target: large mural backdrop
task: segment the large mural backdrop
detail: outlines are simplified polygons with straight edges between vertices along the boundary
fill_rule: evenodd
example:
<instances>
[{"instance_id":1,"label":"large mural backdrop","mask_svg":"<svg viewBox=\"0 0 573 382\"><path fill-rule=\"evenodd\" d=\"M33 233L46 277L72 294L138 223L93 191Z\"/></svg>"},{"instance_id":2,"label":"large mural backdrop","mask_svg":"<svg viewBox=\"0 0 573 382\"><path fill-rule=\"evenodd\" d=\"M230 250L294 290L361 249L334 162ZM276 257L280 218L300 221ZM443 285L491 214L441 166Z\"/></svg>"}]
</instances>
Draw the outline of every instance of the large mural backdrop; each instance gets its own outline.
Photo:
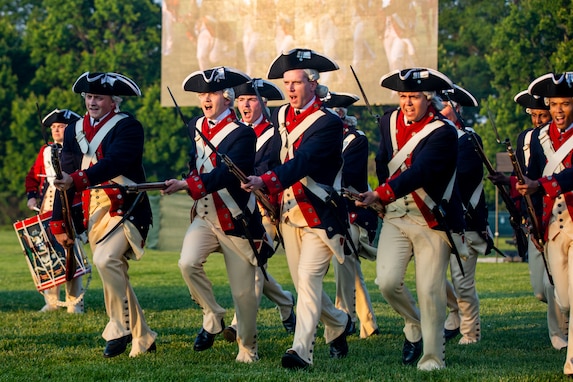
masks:
<instances>
[{"instance_id":1,"label":"large mural backdrop","mask_svg":"<svg viewBox=\"0 0 573 382\"><path fill-rule=\"evenodd\" d=\"M438 0L314 0L163 0L162 49L162 106L174 106L166 87L171 89L181 106L195 106L199 104L196 95L182 90L182 81L192 72L219 66L235 67L254 78L266 78L269 65L275 57L294 48L310 48L335 60L340 67L338 71L321 74L320 83L328 86L331 91L361 94L350 68L354 69L371 104L385 105L397 103L396 95L380 86L380 77L393 70L417 66L437 68ZM365 105L362 97L356 105Z\"/></svg>"}]
</instances>

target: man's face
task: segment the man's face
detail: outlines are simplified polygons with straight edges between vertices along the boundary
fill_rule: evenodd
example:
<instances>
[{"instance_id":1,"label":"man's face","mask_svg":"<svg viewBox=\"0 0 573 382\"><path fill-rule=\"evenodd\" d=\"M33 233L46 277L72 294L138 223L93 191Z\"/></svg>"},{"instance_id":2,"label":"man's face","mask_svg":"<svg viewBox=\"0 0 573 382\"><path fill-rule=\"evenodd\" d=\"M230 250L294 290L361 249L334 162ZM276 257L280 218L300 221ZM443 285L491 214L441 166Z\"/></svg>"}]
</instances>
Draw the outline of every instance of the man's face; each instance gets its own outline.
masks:
<instances>
[{"instance_id":1,"label":"man's face","mask_svg":"<svg viewBox=\"0 0 573 382\"><path fill-rule=\"evenodd\" d=\"M457 122L457 116L450 102L443 102L443 104L444 108L440 111L440 115L441 114L449 120L455 123Z\"/></svg>"},{"instance_id":2,"label":"man's face","mask_svg":"<svg viewBox=\"0 0 573 382\"><path fill-rule=\"evenodd\" d=\"M201 107L206 118L211 119L215 119L222 113L229 108L230 101L223 96L223 90L207 93L200 93L198 94L200 101Z\"/></svg>"},{"instance_id":3,"label":"man's face","mask_svg":"<svg viewBox=\"0 0 573 382\"><path fill-rule=\"evenodd\" d=\"M66 129L67 125L68 124L56 122L52 124L50 128L51 128L52 137L54 142L62 144L63 143L65 127Z\"/></svg>"},{"instance_id":4,"label":"man's face","mask_svg":"<svg viewBox=\"0 0 573 382\"><path fill-rule=\"evenodd\" d=\"M89 93L86 93L85 98L85 104L87 109L90 116L91 117L98 120L110 112L115 109L116 104L115 103L110 95L101 95Z\"/></svg>"},{"instance_id":5,"label":"man's face","mask_svg":"<svg viewBox=\"0 0 573 382\"><path fill-rule=\"evenodd\" d=\"M573 97L555 97L549 99L550 113L552 118L556 125L558 129L563 130L565 129L573 123Z\"/></svg>"},{"instance_id":6,"label":"man's face","mask_svg":"<svg viewBox=\"0 0 573 382\"><path fill-rule=\"evenodd\" d=\"M551 120L551 115L549 111L550 110L538 109L530 109L530 113L531 121L534 127L539 127L546 124L547 123Z\"/></svg>"},{"instance_id":7,"label":"man's face","mask_svg":"<svg viewBox=\"0 0 573 382\"><path fill-rule=\"evenodd\" d=\"M314 96L317 85L317 81L309 81L305 72L301 69L296 69L285 72L283 76L283 83L285 87L286 94L291 107L298 109L302 108L311 101Z\"/></svg>"},{"instance_id":8,"label":"man's face","mask_svg":"<svg viewBox=\"0 0 573 382\"><path fill-rule=\"evenodd\" d=\"M422 92L399 92L399 106L407 120L407 121L412 122L419 121L426 113L431 102L430 102Z\"/></svg>"},{"instance_id":9,"label":"man's face","mask_svg":"<svg viewBox=\"0 0 573 382\"><path fill-rule=\"evenodd\" d=\"M237 98L237 106L241 115L243 123L250 124L255 123L262 113L262 106L259 101L257 97L253 95L242 95Z\"/></svg>"}]
</instances>

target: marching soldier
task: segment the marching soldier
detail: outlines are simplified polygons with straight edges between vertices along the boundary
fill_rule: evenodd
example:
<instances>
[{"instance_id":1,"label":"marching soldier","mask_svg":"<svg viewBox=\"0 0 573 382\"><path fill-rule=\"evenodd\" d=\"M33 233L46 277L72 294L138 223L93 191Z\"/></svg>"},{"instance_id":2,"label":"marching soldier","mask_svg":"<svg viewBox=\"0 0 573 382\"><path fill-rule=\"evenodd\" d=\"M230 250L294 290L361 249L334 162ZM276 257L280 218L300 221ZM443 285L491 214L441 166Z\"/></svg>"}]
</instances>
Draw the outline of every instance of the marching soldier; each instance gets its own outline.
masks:
<instances>
[{"instance_id":1,"label":"marching soldier","mask_svg":"<svg viewBox=\"0 0 573 382\"><path fill-rule=\"evenodd\" d=\"M143 254L145 241L152 218L150 205L146 194L128 195L119 188L88 189L91 185L126 184L145 182L145 175L142 161L144 142L144 134L142 124L128 113L120 112L121 96L141 96L141 91L134 81L123 75L115 73L94 73L86 72L77 79L72 89L84 98L87 112L83 118L66 129L62 154L63 179L53 181L60 191L81 192L84 221L93 255L93 261L102 280L106 310L109 320L101 336L107 341L103 354L107 359L124 353L128 344L132 344L130 357L156 350L155 339L157 335L147 324L142 310L130 283L128 273L128 259L139 260ZM50 226L58 241L64 246L73 244L62 225L60 198L55 199L53 219Z\"/></svg>"},{"instance_id":2,"label":"marching soldier","mask_svg":"<svg viewBox=\"0 0 573 382\"><path fill-rule=\"evenodd\" d=\"M283 100L284 96L278 87L271 82L260 79L255 79L234 88L235 95L242 122L253 129L257 137L254 175L260 175L269 170L263 167L269 162L265 160L272 151L271 142L275 130L272 124L268 121L263 112L267 100ZM267 279L263 275L260 269L256 275L256 293L259 304L263 293L270 300L276 304L284 327L287 333L294 333L296 322L296 317L294 311L294 297L291 292L283 290L280 284L267 272ZM267 232L272 238L276 239L276 226L262 206L258 205L262 215L263 224ZM235 314L232 324L223 331L224 338L233 343L236 338L236 316ZM256 86L264 104L260 102L255 91Z\"/></svg>"},{"instance_id":3,"label":"marching soldier","mask_svg":"<svg viewBox=\"0 0 573 382\"><path fill-rule=\"evenodd\" d=\"M444 325L446 316L446 272L452 249L452 241L456 239L459 255L467 255L459 240L464 228L461 202L454 186L457 155L457 134L455 128L438 113L443 104L435 92L452 88L452 82L441 73L431 69L416 68L394 71L382 77L380 85L398 92L400 108L385 114L380 121L381 142L376 158L376 168L380 186L373 191L362 193L363 201L355 203L362 207L378 201L385 206L384 223L380 234L377 257L377 280L381 293L389 304L405 319L404 331L405 339L402 354L402 362L407 365L417 364L418 369L428 371L445 367ZM404 276L412 254L415 259L416 273L416 288L418 296L419 311L409 290L404 284Z\"/></svg>"},{"instance_id":4,"label":"marching soldier","mask_svg":"<svg viewBox=\"0 0 573 382\"><path fill-rule=\"evenodd\" d=\"M453 286L453 302L448 292L448 305L450 312L446 320L445 331L446 340L451 339L461 332L462 336L458 343L464 345L475 343L481 339L480 301L476 288L475 276L478 256L482 254L489 254L493 245L493 241L488 225L488 213L483 190L483 163L475 148L476 143L482 146L481 138L471 129L464 126L460 118L463 107L477 107L478 103L471 93L455 84L452 89L443 92L444 96L443 108L440 113L447 118L456 126L458 134L458 143L457 178L461 198L466 210L465 217L466 226L465 237L469 254L468 258L463 261L463 272L453 254L450 260L450 270ZM450 284L447 291L450 292Z\"/></svg>"},{"instance_id":5,"label":"marching soldier","mask_svg":"<svg viewBox=\"0 0 573 382\"><path fill-rule=\"evenodd\" d=\"M555 288L550 282L542 256L544 255L535 247L531 238L528 242L528 263L530 274L530 279L534 294L539 300L547 303L547 322L550 340L553 347L558 350L567 347L568 318L561 310L555 300ZM527 171L529 163L531 150L530 151L531 141L534 131L549 123L551 120L548 104L547 106L543 97L536 96L529 94L526 90L517 94L514 98L515 102L522 106L530 116L533 127L527 129L519 134L517 141L515 154L521 167L524 171L525 175L529 176ZM538 216L540 216L542 200L538 195L532 195L532 200L534 203Z\"/></svg>"},{"instance_id":6,"label":"marching soldier","mask_svg":"<svg viewBox=\"0 0 573 382\"><path fill-rule=\"evenodd\" d=\"M347 213L340 196L336 191L342 165L342 123L340 118L323 109L320 99L326 96L327 89L318 83L319 73L338 69L338 65L328 58L313 51L305 49L294 49L277 57L269 67L268 79L282 78L289 103L275 110L272 123L278 130L273 142L276 152L275 162L268 165L271 170L260 176L248 176L248 182L242 185L244 190L253 191L265 188L271 196L277 196L280 204L280 230L282 234L289 268L298 295L297 304L297 319L293 345L282 357L282 366L289 369L308 368L313 362L314 347L316 330L319 320L323 322L325 341L330 344L330 358L343 358L349 353L346 337L352 321L344 311L337 309L323 289L322 283L331 259L334 254L340 262L344 261L344 237L347 225Z\"/></svg>"},{"instance_id":7,"label":"marching soldier","mask_svg":"<svg viewBox=\"0 0 573 382\"><path fill-rule=\"evenodd\" d=\"M49 145L43 145L33 165L30 169L25 179L25 186L28 200L27 205L29 209L38 211L41 214L48 211L52 211L56 189L53 183L56 174L52 164L51 153L51 149ZM64 109L55 109L42 119L42 126L51 130L53 142L61 149L64 138L64 132L67 126L72 123L81 118L78 114L70 110ZM84 309L84 304L83 299L79 298L82 292L82 277L80 276L66 283L66 295L65 299L68 313L83 313ZM60 286L47 289L44 292L45 305L41 308L40 312L45 312L57 310L60 292Z\"/></svg>"},{"instance_id":8,"label":"marching soldier","mask_svg":"<svg viewBox=\"0 0 573 382\"><path fill-rule=\"evenodd\" d=\"M365 338L379 333L374 311L362 272L359 255L370 260L375 260L375 248L370 245L376 235L378 220L377 214L371 209L359 208L349 199L344 200L349 213L350 235L357 253L353 253L353 247L346 246L346 257L342 264L333 258L332 264L334 269L336 284L336 295L335 306L349 314L353 320L349 335L355 333L357 317L360 322L360 337ZM343 157L342 182L343 187L355 193L363 192L368 190L368 140L363 132L357 129L357 121L355 117L347 115L347 108L358 100L358 96L352 94L330 92L324 101L324 106L333 109L341 118L343 122L343 144L342 153Z\"/></svg>"},{"instance_id":9,"label":"marching soldier","mask_svg":"<svg viewBox=\"0 0 573 382\"><path fill-rule=\"evenodd\" d=\"M255 290L256 266L264 267L267 258L272 255L272 245L266 236L254 195L243 191L240 182L219 154L224 154L245 174L252 173L254 167L256 136L253 130L238 121L233 110L234 92L232 88L250 80L247 75L231 68L220 67L191 73L183 82L183 90L197 93L205 116L193 118L188 124L190 136L194 146L190 154L190 173L185 180L170 179L166 183L165 195L185 189L195 202L191 211L192 220L184 238L179 263L179 267L193 299L203 310L203 325L194 342L194 351L203 351L212 347L216 334L223 332L225 310L217 303L209 280L204 269L204 264L211 253L218 250L223 253L237 317L237 329L236 338L239 350L235 361L247 363L258 361L256 318L258 306Z\"/></svg>"},{"instance_id":10,"label":"marching soldier","mask_svg":"<svg viewBox=\"0 0 573 382\"><path fill-rule=\"evenodd\" d=\"M548 105L552 119L550 123L534 130L531 139L531 151L527 175L524 184L515 183L515 189L523 195L540 195L543 200L543 210L541 226L548 267L554 282L556 302L564 313L569 312L569 323L568 332L572 332L571 307L573 296L570 290L573 270L568 261L572 254L573 226L572 216L573 212L573 169L572 165L573 139L573 72L559 74L549 73L538 78L531 83L528 89L529 94L543 97ZM564 366L564 374L573 376L573 338L569 335L566 359Z\"/></svg>"}]
</instances>

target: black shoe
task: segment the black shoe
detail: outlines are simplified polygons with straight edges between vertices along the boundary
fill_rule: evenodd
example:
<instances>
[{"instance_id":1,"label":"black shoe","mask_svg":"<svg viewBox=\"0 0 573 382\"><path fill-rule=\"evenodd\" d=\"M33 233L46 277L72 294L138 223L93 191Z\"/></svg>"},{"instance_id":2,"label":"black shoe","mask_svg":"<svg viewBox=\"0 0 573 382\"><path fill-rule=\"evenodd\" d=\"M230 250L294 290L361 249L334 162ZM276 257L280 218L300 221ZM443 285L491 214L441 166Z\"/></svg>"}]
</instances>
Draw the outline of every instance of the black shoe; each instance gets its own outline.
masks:
<instances>
[{"instance_id":1,"label":"black shoe","mask_svg":"<svg viewBox=\"0 0 573 382\"><path fill-rule=\"evenodd\" d=\"M344 358L348 353L348 346L346 338L351 328L352 322L351 317L347 314L348 320L346 326L342 334L330 343L330 357L337 359Z\"/></svg>"},{"instance_id":2,"label":"black shoe","mask_svg":"<svg viewBox=\"0 0 573 382\"><path fill-rule=\"evenodd\" d=\"M110 358L115 357L125 352L127 346L132 340L132 335L131 334L112 340L106 342L106 346L102 355L106 358Z\"/></svg>"},{"instance_id":3,"label":"black shoe","mask_svg":"<svg viewBox=\"0 0 573 382\"><path fill-rule=\"evenodd\" d=\"M402 361L404 365L412 365L418 360L422 353L423 348L423 344L422 340L417 342L413 343L405 339L402 352Z\"/></svg>"},{"instance_id":4,"label":"black shoe","mask_svg":"<svg viewBox=\"0 0 573 382\"><path fill-rule=\"evenodd\" d=\"M236 338L237 334L236 329L231 326L229 326L225 328L222 333L224 338L226 341L231 343L236 342Z\"/></svg>"},{"instance_id":5,"label":"black shoe","mask_svg":"<svg viewBox=\"0 0 573 382\"><path fill-rule=\"evenodd\" d=\"M350 327L347 333L347 335L352 335L356 334L357 331L356 328L355 322L351 322Z\"/></svg>"},{"instance_id":6,"label":"black shoe","mask_svg":"<svg viewBox=\"0 0 573 382\"><path fill-rule=\"evenodd\" d=\"M288 318L282 322L285 329L287 333L293 334L295 332L296 324L296 316L294 312L294 309L291 309L291 312Z\"/></svg>"},{"instance_id":7,"label":"black shoe","mask_svg":"<svg viewBox=\"0 0 573 382\"><path fill-rule=\"evenodd\" d=\"M146 353L155 353L157 349L155 341L151 344L151 345L146 351Z\"/></svg>"},{"instance_id":8,"label":"black shoe","mask_svg":"<svg viewBox=\"0 0 573 382\"><path fill-rule=\"evenodd\" d=\"M203 328L201 328L194 342L194 346L193 347L195 351L203 351L208 349L212 347L214 343L215 338L218 333L213 334L208 332ZM222 319L221 324L223 328L226 328Z\"/></svg>"},{"instance_id":9,"label":"black shoe","mask_svg":"<svg viewBox=\"0 0 573 382\"><path fill-rule=\"evenodd\" d=\"M281 362L283 368L292 369L305 369L311 365L305 361L293 350L288 350L283 356Z\"/></svg>"},{"instance_id":10,"label":"black shoe","mask_svg":"<svg viewBox=\"0 0 573 382\"><path fill-rule=\"evenodd\" d=\"M454 338L459 334L460 334L460 329L459 327L457 328L452 330L448 329L444 329L444 336L446 341L448 341Z\"/></svg>"}]
</instances>

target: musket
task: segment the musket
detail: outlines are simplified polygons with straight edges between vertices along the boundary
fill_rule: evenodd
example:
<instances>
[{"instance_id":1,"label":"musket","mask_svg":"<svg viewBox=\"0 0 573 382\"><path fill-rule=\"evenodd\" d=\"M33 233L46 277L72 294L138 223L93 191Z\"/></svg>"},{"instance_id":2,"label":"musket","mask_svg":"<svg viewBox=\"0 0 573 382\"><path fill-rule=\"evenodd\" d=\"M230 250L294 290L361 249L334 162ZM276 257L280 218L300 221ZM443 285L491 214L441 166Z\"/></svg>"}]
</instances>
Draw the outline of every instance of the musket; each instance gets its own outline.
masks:
<instances>
[{"instance_id":1,"label":"musket","mask_svg":"<svg viewBox=\"0 0 573 382\"><path fill-rule=\"evenodd\" d=\"M354 192L349 189L343 187L341 191L342 196L350 200L362 202L363 200L359 193ZM367 208L369 208L375 211L379 216L383 216L384 212L384 208L382 204L378 201L376 201L367 206Z\"/></svg>"},{"instance_id":2,"label":"musket","mask_svg":"<svg viewBox=\"0 0 573 382\"><path fill-rule=\"evenodd\" d=\"M254 79L252 79L252 86L258 101L261 106L261 110L263 115L267 121L271 122L271 117L269 114L262 97L260 94L259 90L258 90L256 81L261 80L257 78Z\"/></svg>"},{"instance_id":3,"label":"musket","mask_svg":"<svg viewBox=\"0 0 573 382\"><path fill-rule=\"evenodd\" d=\"M481 145L473 131L469 130L466 126L466 124L461 115L458 111L453 101L450 97L448 92L442 92L450 104L451 108L465 133L469 136L474 146L474 150L476 151L482 162L486 167L490 175L496 173L492 165L485 154ZM519 254L525 254L523 247L525 246L525 251L527 251L527 240L524 236L520 226L518 226L519 233L516 229L515 231L518 250ZM512 201L504 187L500 185L501 188L498 187L504 201L507 205L507 200ZM501 250L494 245L492 245L492 249L503 257L507 257ZM485 234L478 232L479 236L486 241L488 241L487 232ZM469 207L466 213L470 216L472 216ZM515 206L512 202L511 206ZM516 216L520 216L519 212Z\"/></svg>"},{"instance_id":4,"label":"musket","mask_svg":"<svg viewBox=\"0 0 573 382\"><path fill-rule=\"evenodd\" d=\"M196 131L205 143L227 166L232 173L238 178L241 183L248 183L248 178L233 162L226 154L220 153L205 135L194 125L195 132ZM269 216L272 220L276 220L278 217L277 209L270 201L265 193L261 189L254 191L254 193L256 198L263 206L269 214ZM168 91L183 122L187 127L187 123L171 91L168 86Z\"/></svg>"},{"instance_id":5,"label":"musket","mask_svg":"<svg viewBox=\"0 0 573 382\"><path fill-rule=\"evenodd\" d=\"M261 203L266 211L268 211L269 217L275 228L276 235L278 240L277 246L275 248L275 252L278 247L279 243L284 249L284 241L279 227L279 223L278 212L272 203L270 203L266 194L259 190L255 194L257 200L263 199L267 201L271 209L268 209L262 201ZM252 86L256 97L261 107L261 110L264 117L272 126L271 117L268 112L267 108L259 91L256 81L261 80L256 78L252 80ZM258 193L263 194L258 197Z\"/></svg>"},{"instance_id":6,"label":"musket","mask_svg":"<svg viewBox=\"0 0 573 382\"><path fill-rule=\"evenodd\" d=\"M124 191L128 194L134 194L148 191L159 190L163 190L167 188L167 186L164 181L162 182L148 182L132 184L127 184L125 185L113 183L102 185L90 186L86 189L111 189L116 188L120 189Z\"/></svg>"},{"instance_id":7,"label":"musket","mask_svg":"<svg viewBox=\"0 0 573 382\"><path fill-rule=\"evenodd\" d=\"M533 202L530 195L527 194L523 196L527 208L527 212L529 216L529 224L527 226L529 232L532 237L532 241L536 248L540 252L550 282L553 286L553 280L551 276L545 255L544 246L544 240L541 232L541 228L535 210ZM514 169L514 172L519 184L524 184L525 182L523 171L512 148L509 138L505 139L504 143Z\"/></svg>"},{"instance_id":8,"label":"musket","mask_svg":"<svg viewBox=\"0 0 573 382\"><path fill-rule=\"evenodd\" d=\"M450 245L453 253L460 268L463 277L465 277L465 273L463 267L460 254L458 249L455 244L452 234L447 223L445 212L440 205L436 204L436 206L431 210L437 222L443 227Z\"/></svg>"},{"instance_id":9,"label":"musket","mask_svg":"<svg viewBox=\"0 0 573 382\"><path fill-rule=\"evenodd\" d=\"M350 68L356 81L358 86L366 105L369 112L376 120L379 124L381 118L379 114L374 113L372 107L369 102L364 90L352 66L350 64Z\"/></svg>"},{"instance_id":10,"label":"musket","mask_svg":"<svg viewBox=\"0 0 573 382\"><path fill-rule=\"evenodd\" d=\"M526 256L528 249L528 239L522 227L521 220L522 222L522 215L515 204L505 187L501 184L494 184L498 190L500 195L506 206L506 208L510 216L510 224L515 232L517 250L520 257L524 258ZM475 138L473 141L477 151L485 165L490 175L494 175L497 173L491 164L487 159L482 147ZM496 136L496 141L501 144L498 132L490 112L488 111L488 118Z\"/></svg>"},{"instance_id":11,"label":"musket","mask_svg":"<svg viewBox=\"0 0 573 382\"><path fill-rule=\"evenodd\" d=\"M75 241L76 235L72 216L71 205L69 201L69 196L67 191L59 190L62 212L63 223L62 225L66 234L70 240ZM65 273L66 281L71 281L74 277L77 267L74 250L74 246L63 246L65 252L66 266ZM53 143L50 147L52 164L56 174L56 179L61 180L63 177L59 155L60 148L58 147L57 143Z\"/></svg>"},{"instance_id":12,"label":"musket","mask_svg":"<svg viewBox=\"0 0 573 382\"><path fill-rule=\"evenodd\" d=\"M248 183L247 177L232 161L226 154L220 153L205 135L194 125L195 132L196 131L205 143L227 166L232 173L243 183ZM237 217L243 226L245 234L257 260L259 266L265 279L268 280L268 276L264 267L265 261L260 257L260 253L257 249L246 222L246 218L243 213L241 217ZM263 192L258 189L259 193L255 192L255 195L257 198L265 208L269 207L268 211L271 216L277 217L277 213L276 210ZM174 103L175 107L185 126L188 126L188 122L185 119L169 87L167 87L169 93ZM261 250L264 243L264 241L261 246ZM257 195L260 195L261 199Z\"/></svg>"}]
</instances>

